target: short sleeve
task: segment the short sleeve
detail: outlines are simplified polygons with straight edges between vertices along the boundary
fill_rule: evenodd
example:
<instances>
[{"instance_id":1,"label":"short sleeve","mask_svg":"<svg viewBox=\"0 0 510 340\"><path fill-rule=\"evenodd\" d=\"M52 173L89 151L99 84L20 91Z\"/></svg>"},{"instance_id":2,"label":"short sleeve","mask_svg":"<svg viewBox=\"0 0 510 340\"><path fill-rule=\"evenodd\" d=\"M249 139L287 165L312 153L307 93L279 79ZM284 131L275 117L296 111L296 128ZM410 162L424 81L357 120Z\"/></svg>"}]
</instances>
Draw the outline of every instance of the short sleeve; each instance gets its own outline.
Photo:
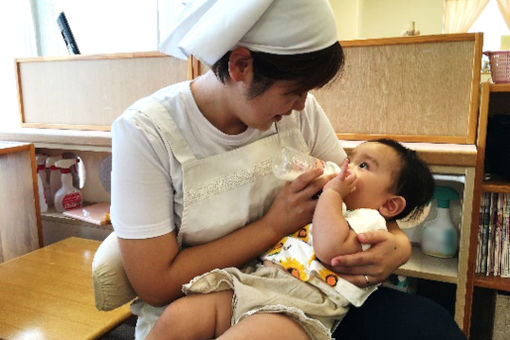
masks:
<instances>
[{"instance_id":1,"label":"short sleeve","mask_svg":"<svg viewBox=\"0 0 510 340\"><path fill-rule=\"evenodd\" d=\"M299 115L303 136L309 147L313 156L328 161L332 161L340 165L347 156L327 116L318 102L312 94L308 94L304 112Z\"/></svg>"},{"instance_id":2,"label":"short sleeve","mask_svg":"<svg viewBox=\"0 0 510 340\"><path fill-rule=\"evenodd\" d=\"M128 110L112 124L112 165L111 188L111 217L114 230L118 237L130 239L147 238L164 235L174 230L173 213L173 192L169 166L169 157L163 142L148 118L138 111Z\"/></svg>"},{"instance_id":3,"label":"short sleeve","mask_svg":"<svg viewBox=\"0 0 510 340\"><path fill-rule=\"evenodd\" d=\"M373 209L357 209L355 210L347 211L344 215L349 224L351 229L357 234L369 231L380 230L387 230L386 222L384 218L377 210ZM369 248L370 248L370 244L361 244L364 251Z\"/></svg>"}]
</instances>

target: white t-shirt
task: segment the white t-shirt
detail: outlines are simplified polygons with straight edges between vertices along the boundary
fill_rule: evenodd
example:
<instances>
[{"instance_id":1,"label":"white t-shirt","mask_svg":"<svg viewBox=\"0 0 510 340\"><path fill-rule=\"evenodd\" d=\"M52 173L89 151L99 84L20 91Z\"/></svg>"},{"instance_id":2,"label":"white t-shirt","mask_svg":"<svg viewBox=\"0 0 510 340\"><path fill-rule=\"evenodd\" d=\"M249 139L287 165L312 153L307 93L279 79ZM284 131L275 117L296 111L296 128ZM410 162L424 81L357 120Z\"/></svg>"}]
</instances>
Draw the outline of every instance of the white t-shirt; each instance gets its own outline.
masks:
<instances>
[{"instance_id":1,"label":"white t-shirt","mask_svg":"<svg viewBox=\"0 0 510 340\"><path fill-rule=\"evenodd\" d=\"M182 172L180 164L173 155L169 155L163 141L153 123L150 112L142 112L129 108L112 124L112 160L111 215L113 226L118 237L130 239L142 239L160 236L168 233L179 227L182 213ZM163 105L173 117L194 155L200 159L243 146L275 133L274 127L265 131L249 128L237 135L227 135L212 125L200 112L193 98L190 87L190 80L166 87L154 93L152 97ZM312 154L316 157L340 164L346 156L326 116L313 96L309 93L303 111L294 111L291 116L296 122Z\"/></svg>"}]
</instances>

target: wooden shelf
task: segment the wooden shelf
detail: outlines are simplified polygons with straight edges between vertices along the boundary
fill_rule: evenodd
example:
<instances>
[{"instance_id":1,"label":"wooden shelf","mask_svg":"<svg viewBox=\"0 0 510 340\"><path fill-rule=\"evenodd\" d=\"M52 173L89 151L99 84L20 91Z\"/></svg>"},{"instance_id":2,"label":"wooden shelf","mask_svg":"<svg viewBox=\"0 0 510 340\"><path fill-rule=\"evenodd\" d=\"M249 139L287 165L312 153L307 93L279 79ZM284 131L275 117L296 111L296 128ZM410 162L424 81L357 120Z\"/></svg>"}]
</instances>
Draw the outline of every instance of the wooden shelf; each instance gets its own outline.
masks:
<instances>
[{"instance_id":1,"label":"wooden shelf","mask_svg":"<svg viewBox=\"0 0 510 340\"><path fill-rule=\"evenodd\" d=\"M493 92L510 92L510 83L499 84L495 84L491 83L490 86L490 91Z\"/></svg>"},{"instance_id":2,"label":"wooden shelf","mask_svg":"<svg viewBox=\"0 0 510 340\"><path fill-rule=\"evenodd\" d=\"M476 173L475 196L473 202L473 214L469 250L468 270L469 274L468 280L469 284L465 296L466 302L464 308L464 330L469 337L473 299L473 287L480 287L497 290L510 291L510 278L505 278L475 274L476 261L478 249L479 215L481 203L481 198L484 192L489 193L510 193L510 181L499 178L495 176L488 177L484 176L485 170L484 169L487 133L488 117L492 114L506 114L510 108L508 98L510 98L510 84L496 84L485 82L481 84L479 116L477 137L478 161L477 159Z\"/></svg>"},{"instance_id":3,"label":"wooden shelf","mask_svg":"<svg viewBox=\"0 0 510 340\"><path fill-rule=\"evenodd\" d=\"M489 180L485 180L482 184L480 189L484 192L491 192L506 193L510 193L510 181L506 181L501 179L491 179Z\"/></svg>"},{"instance_id":4,"label":"wooden shelf","mask_svg":"<svg viewBox=\"0 0 510 340\"><path fill-rule=\"evenodd\" d=\"M474 280L474 284L476 287L480 287L499 290L506 291L510 291L510 278L505 278L493 276L488 276L481 274L476 274Z\"/></svg>"},{"instance_id":5,"label":"wooden shelf","mask_svg":"<svg viewBox=\"0 0 510 340\"><path fill-rule=\"evenodd\" d=\"M476 166L477 150L475 144L459 144L437 143L422 143L406 142L402 144L411 149L415 150L422 159L430 165L438 165L472 167ZM345 140L341 140L342 145L346 151L348 153L363 141Z\"/></svg>"},{"instance_id":6,"label":"wooden shelf","mask_svg":"<svg viewBox=\"0 0 510 340\"><path fill-rule=\"evenodd\" d=\"M409 261L397 270L395 274L418 278L455 284L457 283L458 265L458 258L443 259L425 255L418 246L413 246L412 255Z\"/></svg>"},{"instance_id":7,"label":"wooden shelf","mask_svg":"<svg viewBox=\"0 0 510 340\"><path fill-rule=\"evenodd\" d=\"M111 152L111 133L108 131L85 131L57 129L33 128L17 128L13 129L0 129L0 140L23 142L29 142L34 144L36 148L44 148L70 150L95 151Z\"/></svg>"},{"instance_id":8,"label":"wooden shelf","mask_svg":"<svg viewBox=\"0 0 510 340\"><path fill-rule=\"evenodd\" d=\"M112 224L110 223L102 225L99 225L80 220L72 218L73 217L66 216L59 212L54 209L54 207L50 207L46 212L41 213L42 220L47 221L51 221L69 224L80 225L85 225L89 227L99 228L102 229L113 230ZM87 203L84 205L88 205Z\"/></svg>"}]
</instances>

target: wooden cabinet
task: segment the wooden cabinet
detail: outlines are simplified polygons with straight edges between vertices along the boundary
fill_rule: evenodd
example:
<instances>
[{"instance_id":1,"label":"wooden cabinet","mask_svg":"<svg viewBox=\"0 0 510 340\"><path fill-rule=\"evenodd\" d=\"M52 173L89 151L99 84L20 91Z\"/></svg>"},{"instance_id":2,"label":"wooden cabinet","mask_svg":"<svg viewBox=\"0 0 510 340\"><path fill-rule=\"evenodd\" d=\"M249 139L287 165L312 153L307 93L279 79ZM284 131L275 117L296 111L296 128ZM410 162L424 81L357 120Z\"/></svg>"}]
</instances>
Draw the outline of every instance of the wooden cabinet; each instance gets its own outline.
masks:
<instances>
[{"instance_id":1,"label":"wooden cabinet","mask_svg":"<svg viewBox=\"0 0 510 340\"><path fill-rule=\"evenodd\" d=\"M503 278L496 276L488 276L481 274L475 274L479 226L479 215L481 203L481 198L484 193L510 193L510 181L496 178L486 179L485 172L485 161L487 141L487 133L488 117L494 114L510 114L510 84L499 84L483 83L481 86L480 109L478 129L477 151L477 161L475 181L475 193L473 203L473 214L470 241L468 268L468 285L466 293L465 316L465 331L469 332L471 322L472 304L474 287L481 287L510 292L510 278Z\"/></svg>"},{"instance_id":2,"label":"wooden cabinet","mask_svg":"<svg viewBox=\"0 0 510 340\"><path fill-rule=\"evenodd\" d=\"M89 131L21 128L16 130L0 131L0 139L5 139L17 141L32 142L33 152L51 155L65 154L80 158L84 170L82 179L85 184L81 189L85 205L97 202L110 202L109 188L104 187L100 174L100 170L111 154L111 133L106 131ZM111 224L99 225L73 219L55 211L52 205L47 212L40 213L42 239L44 239L44 246L72 236L98 240L104 240L113 230Z\"/></svg>"},{"instance_id":3,"label":"wooden cabinet","mask_svg":"<svg viewBox=\"0 0 510 340\"><path fill-rule=\"evenodd\" d=\"M34 145L30 143L0 142L0 258L0 262L11 259L29 252L42 246L42 240L41 219L39 207L39 200L35 162Z\"/></svg>"}]
</instances>

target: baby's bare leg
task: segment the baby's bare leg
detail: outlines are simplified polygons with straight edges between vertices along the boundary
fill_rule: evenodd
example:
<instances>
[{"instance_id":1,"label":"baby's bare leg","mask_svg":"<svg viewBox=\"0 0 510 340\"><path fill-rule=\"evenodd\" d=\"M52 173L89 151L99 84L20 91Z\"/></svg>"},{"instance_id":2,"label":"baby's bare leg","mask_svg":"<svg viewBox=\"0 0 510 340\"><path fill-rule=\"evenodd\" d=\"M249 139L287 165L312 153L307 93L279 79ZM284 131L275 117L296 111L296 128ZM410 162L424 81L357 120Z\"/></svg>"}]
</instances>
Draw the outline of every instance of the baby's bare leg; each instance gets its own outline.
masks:
<instances>
[{"instance_id":1,"label":"baby's bare leg","mask_svg":"<svg viewBox=\"0 0 510 340\"><path fill-rule=\"evenodd\" d=\"M259 313L247 317L243 319L238 323L230 328L217 339L220 340L261 339L304 340L308 340L310 339L304 329L296 322L290 318L282 314L270 313Z\"/></svg>"},{"instance_id":2,"label":"baby's bare leg","mask_svg":"<svg viewBox=\"0 0 510 340\"><path fill-rule=\"evenodd\" d=\"M215 338L222 334L230 327L230 323L232 312L232 298L233 292L230 290L206 294L195 294L183 297L171 303L165 310L152 329L146 339L148 340L159 339L166 339L177 340L184 339L189 340L208 339Z\"/></svg>"}]
</instances>

